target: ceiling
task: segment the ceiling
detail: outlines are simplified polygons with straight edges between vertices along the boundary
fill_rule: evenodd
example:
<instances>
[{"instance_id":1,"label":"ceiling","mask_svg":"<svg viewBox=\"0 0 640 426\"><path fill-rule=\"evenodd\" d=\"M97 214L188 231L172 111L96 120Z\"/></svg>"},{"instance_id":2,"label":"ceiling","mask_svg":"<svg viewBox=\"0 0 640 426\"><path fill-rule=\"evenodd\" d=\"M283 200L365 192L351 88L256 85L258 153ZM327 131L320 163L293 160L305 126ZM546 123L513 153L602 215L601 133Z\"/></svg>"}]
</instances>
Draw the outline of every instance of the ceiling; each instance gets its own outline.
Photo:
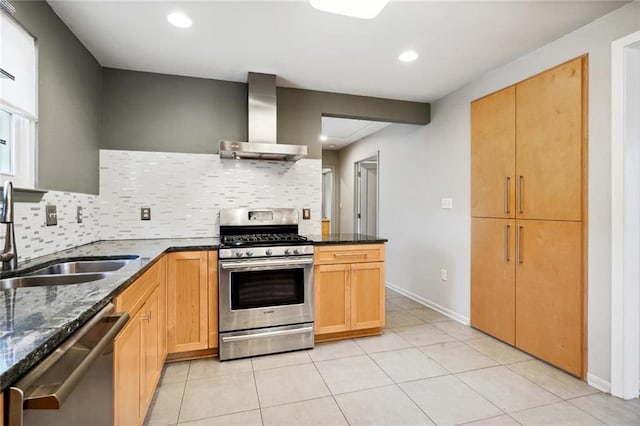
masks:
<instances>
[{"instance_id":1,"label":"ceiling","mask_svg":"<svg viewBox=\"0 0 640 426\"><path fill-rule=\"evenodd\" d=\"M339 150L353 143L381 130L391 123L363 120L326 117L322 117L322 135L327 138L321 142L323 150Z\"/></svg>"},{"instance_id":2,"label":"ceiling","mask_svg":"<svg viewBox=\"0 0 640 426\"><path fill-rule=\"evenodd\" d=\"M580 27L627 2L607 0L535 1L412 1L392 0L376 19L364 20L335 15L315 10L305 0L255 1L149 1L49 0L49 4L103 66L135 70L245 82L249 71L277 74L280 86L428 102L438 99L489 71ZM179 29L168 25L166 15L173 11L182 11L191 17L194 25L188 29ZM411 48L421 55L414 63L402 63L396 59L402 51Z\"/></svg>"}]
</instances>

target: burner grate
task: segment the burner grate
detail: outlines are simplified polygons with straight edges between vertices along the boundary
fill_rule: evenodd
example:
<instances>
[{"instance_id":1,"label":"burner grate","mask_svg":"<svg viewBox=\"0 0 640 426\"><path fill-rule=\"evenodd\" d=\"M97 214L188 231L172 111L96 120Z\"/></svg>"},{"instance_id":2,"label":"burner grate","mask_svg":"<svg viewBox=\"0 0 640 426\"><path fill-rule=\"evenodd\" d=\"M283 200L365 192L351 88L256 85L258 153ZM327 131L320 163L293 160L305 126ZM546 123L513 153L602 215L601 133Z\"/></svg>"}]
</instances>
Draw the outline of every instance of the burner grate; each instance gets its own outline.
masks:
<instances>
[{"instance_id":1,"label":"burner grate","mask_svg":"<svg viewBox=\"0 0 640 426\"><path fill-rule=\"evenodd\" d=\"M251 234L229 235L223 236L222 243L230 245L242 245L256 243L281 243L285 242L288 243L305 242L309 240L305 237L297 234L289 233L284 234Z\"/></svg>"}]
</instances>

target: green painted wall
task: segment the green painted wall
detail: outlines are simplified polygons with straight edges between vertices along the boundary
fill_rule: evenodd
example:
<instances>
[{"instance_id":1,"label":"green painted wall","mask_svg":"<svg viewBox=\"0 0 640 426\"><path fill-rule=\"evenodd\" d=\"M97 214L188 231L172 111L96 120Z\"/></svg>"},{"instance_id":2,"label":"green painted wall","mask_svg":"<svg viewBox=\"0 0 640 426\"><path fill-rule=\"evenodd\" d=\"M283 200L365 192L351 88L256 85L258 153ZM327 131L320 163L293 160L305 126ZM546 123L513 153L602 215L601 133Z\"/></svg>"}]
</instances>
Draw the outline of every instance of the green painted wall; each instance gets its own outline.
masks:
<instances>
[{"instance_id":1,"label":"green painted wall","mask_svg":"<svg viewBox=\"0 0 640 426\"><path fill-rule=\"evenodd\" d=\"M44 1L11 1L17 11L13 17L38 39L38 116L38 164L37 187L45 189L97 194L99 189L99 137L102 77L102 67Z\"/></svg>"},{"instance_id":2,"label":"green painted wall","mask_svg":"<svg viewBox=\"0 0 640 426\"><path fill-rule=\"evenodd\" d=\"M103 80L102 124L100 148L107 149L196 153L217 153L219 140L247 140L247 85L242 83L104 68Z\"/></svg>"},{"instance_id":3,"label":"green painted wall","mask_svg":"<svg viewBox=\"0 0 640 426\"><path fill-rule=\"evenodd\" d=\"M287 144L301 144L309 146L309 158L322 158L322 148L319 139L321 132L321 116L326 116L361 119L410 124L428 124L430 120L430 104L351 95L280 87L277 91L278 107L278 141Z\"/></svg>"},{"instance_id":4,"label":"green painted wall","mask_svg":"<svg viewBox=\"0 0 640 426\"><path fill-rule=\"evenodd\" d=\"M104 68L101 148L106 149L200 153L217 153L219 140L247 141L247 84L241 83ZM309 145L309 158L321 159L321 145L319 139L322 115L416 124L427 124L430 120L430 104L278 87L278 143Z\"/></svg>"}]
</instances>

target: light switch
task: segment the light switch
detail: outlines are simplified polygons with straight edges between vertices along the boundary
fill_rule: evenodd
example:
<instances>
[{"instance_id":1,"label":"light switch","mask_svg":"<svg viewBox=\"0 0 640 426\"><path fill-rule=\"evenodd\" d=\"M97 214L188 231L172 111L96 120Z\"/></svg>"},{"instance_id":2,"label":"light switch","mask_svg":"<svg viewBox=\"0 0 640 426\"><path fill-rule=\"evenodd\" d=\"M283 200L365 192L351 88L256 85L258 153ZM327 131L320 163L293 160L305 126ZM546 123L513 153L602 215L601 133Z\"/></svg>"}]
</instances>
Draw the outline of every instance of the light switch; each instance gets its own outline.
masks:
<instances>
[{"instance_id":1,"label":"light switch","mask_svg":"<svg viewBox=\"0 0 640 426\"><path fill-rule=\"evenodd\" d=\"M447 269L442 268L440 272L441 272L441 280L443 281L447 281L448 277L448 274Z\"/></svg>"},{"instance_id":2,"label":"light switch","mask_svg":"<svg viewBox=\"0 0 640 426\"><path fill-rule=\"evenodd\" d=\"M453 202L452 198L442 198L441 201L441 208L444 209L452 209L453 207Z\"/></svg>"},{"instance_id":3,"label":"light switch","mask_svg":"<svg viewBox=\"0 0 640 426\"><path fill-rule=\"evenodd\" d=\"M310 208L303 208L303 214L302 216L303 220L309 220L311 217Z\"/></svg>"}]
</instances>

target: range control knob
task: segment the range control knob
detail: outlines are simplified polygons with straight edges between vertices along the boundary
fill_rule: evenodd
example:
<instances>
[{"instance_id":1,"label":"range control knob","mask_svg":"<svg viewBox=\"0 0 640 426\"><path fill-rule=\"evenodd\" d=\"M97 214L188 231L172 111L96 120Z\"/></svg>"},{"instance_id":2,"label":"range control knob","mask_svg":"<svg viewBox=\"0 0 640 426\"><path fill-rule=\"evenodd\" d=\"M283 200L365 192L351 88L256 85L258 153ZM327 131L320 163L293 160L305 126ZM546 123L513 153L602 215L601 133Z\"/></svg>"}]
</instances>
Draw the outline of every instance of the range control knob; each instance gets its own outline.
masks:
<instances>
[{"instance_id":1,"label":"range control knob","mask_svg":"<svg viewBox=\"0 0 640 426\"><path fill-rule=\"evenodd\" d=\"M242 257L243 255L243 253L239 251L236 251L235 253L236 257Z\"/></svg>"},{"instance_id":2,"label":"range control knob","mask_svg":"<svg viewBox=\"0 0 640 426\"><path fill-rule=\"evenodd\" d=\"M245 256L251 257L253 255L253 251L249 250L247 250L245 254L247 255Z\"/></svg>"},{"instance_id":3,"label":"range control knob","mask_svg":"<svg viewBox=\"0 0 640 426\"><path fill-rule=\"evenodd\" d=\"M295 249L294 250L294 254L297 255L301 254L300 250L297 248Z\"/></svg>"},{"instance_id":4,"label":"range control knob","mask_svg":"<svg viewBox=\"0 0 640 426\"><path fill-rule=\"evenodd\" d=\"M289 255L291 254L291 250L289 249L285 249L284 252L285 255Z\"/></svg>"},{"instance_id":5,"label":"range control knob","mask_svg":"<svg viewBox=\"0 0 640 426\"><path fill-rule=\"evenodd\" d=\"M267 256L271 256L273 253L274 252L270 249L267 249L265 252L265 253Z\"/></svg>"}]
</instances>

